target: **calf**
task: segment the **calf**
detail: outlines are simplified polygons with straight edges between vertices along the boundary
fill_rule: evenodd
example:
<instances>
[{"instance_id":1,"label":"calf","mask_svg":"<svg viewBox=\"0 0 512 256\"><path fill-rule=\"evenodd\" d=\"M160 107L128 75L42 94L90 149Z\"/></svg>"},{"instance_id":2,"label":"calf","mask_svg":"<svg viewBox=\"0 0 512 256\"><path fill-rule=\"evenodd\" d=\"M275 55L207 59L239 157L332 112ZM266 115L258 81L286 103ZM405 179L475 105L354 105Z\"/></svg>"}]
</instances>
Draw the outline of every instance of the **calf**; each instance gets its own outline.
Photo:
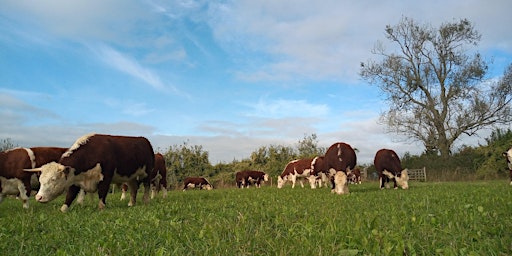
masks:
<instances>
[{"instance_id":1,"label":"calf","mask_svg":"<svg viewBox=\"0 0 512 256\"><path fill-rule=\"evenodd\" d=\"M313 158L307 158L305 159L301 159L290 161L285 167L283 171L279 177L278 175L278 180L277 187L281 189L288 180L292 183L292 187L294 189L297 178L305 178L309 180L311 188L315 188L316 178L312 173L313 167L312 169L312 164ZM303 181L300 179L301 186L304 187Z\"/></svg>"},{"instance_id":2,"label":"calf","mask_svg":"<svg viewBox=\"0 0 512 256\"><path fill-rule=\"evenodd\" d=\"M382 190L385 186L385 183L390 182L392 179L394 182L394 188L397 189L397 184L401 186L404 189L408 189L408 182L409 178L407 169L402 169L400 160L397 154L393 150L387 149L382 149L377 152L375 156L374 163L376 170L379 175L380 187Z\"/></svg>"},{"instance_id":3,"label":"calf","mask_svg":"<svg viewBox=\"0 0 512 256\"><path fill-rule=\"evenodd\" d=\"M116 136L99 134L89 134L80 138L63 154L58 163L54 162L46 164L41 167L27 171L41 172L40 181L41 187L35 198L38 202L45 203L54 199L67 190L65 202L60 211L65 212L75 199L81 188L88 193L97 191L100 200L98 204L99 209L104 209L109 188L111 183L127 183L131 193L130 206L135 205L137 191L140 183L144 183L144 202L149 202L150 183L154 166L154 154L153 149L149 141L143 137Z\"/></svg>"},{"instance_id":4,"label":"calf","mask_svg":"<svg viewBox=\"0 0 512 256\"><path fill-rule=\"evenodd\" d=\"M32 148L17 148L5 151L0 153L0 201L2 201L5 195L19 195L19 196L23 203L23 208L27 209L29 208L28 201L32 190L31 179L34 184L37 180L32 173L22 171L26 169L39 167L51 161L58 161L63 153L67 150L66 148L50 147L34 147Z\"/></svg>"},{"instance_id":5,"label":"calf","mask_svg":"<svg viewBox=\"0 0 512 256\"><path fill-rule=\"evenodd\" d=\"M249 187L251 183L254 183L258 188L261 187L261 182L268 181L268 174L265 173L260 171L249 170L245 170L236 173L235 176L237 187L240 188Z\"/></svg>"},{"instance_id":6,"label":"calf","mask_svg":"<svg viewBox=\"0 0 512 256\"><path fill-rule=\"evenodd\" d=\"M209 190L213 189L213 187L208 181L208 180L202 177L187 177L186 179L185 177L183 191L184 191L189 188L199 188L200 190L204 189Z\"/></svg>"},{"instance_id":7,"label":"calf","mask_svg":"<svg viewBox=\"0 0 512 256\"><path fill-rule=\"evenodd\" d=\"M361 184L361 173L359 168L355 168L348 176L347 174L348 183L353 184Z\"/></svg>"},{"instance_id":8,"label":"calf","mask_svg":"<svg viewBox=\"0 0 512 256\"><path fill-rule=\"evenodd\" d=\"M507 161L507 165L509 170L510 181L510 185L512 185L512 148L509 149L509 150L503 153L503 156L505 156Z\"/></svg>"}]
</instances>

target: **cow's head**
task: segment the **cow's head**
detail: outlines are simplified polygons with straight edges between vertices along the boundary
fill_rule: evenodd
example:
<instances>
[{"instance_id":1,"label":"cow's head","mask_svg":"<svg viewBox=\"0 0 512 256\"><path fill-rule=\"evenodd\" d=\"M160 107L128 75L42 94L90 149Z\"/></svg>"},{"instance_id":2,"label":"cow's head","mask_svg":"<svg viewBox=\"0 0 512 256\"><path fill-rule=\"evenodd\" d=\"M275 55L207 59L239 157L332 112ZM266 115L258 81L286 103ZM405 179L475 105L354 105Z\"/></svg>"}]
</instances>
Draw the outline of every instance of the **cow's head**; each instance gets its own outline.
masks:
<instances>
[{"instance_id":1,"label":"cow's head","mask_svg":"<svg viewBox=\"0 0 512 256\"><path fill-rule=\"evenodd\" d=\"M342 171L338 171L334 176L334 180L335 188L331 191L332 193L343 194L348 194L349 192L348 188L347 175Z\"/></svg>"},{"instance_id":2,"label":"cow's head","mask_svg":"<svg viewBox=\"0 0 512 256\"><path fill-rule=\"evenodd\" d=\"M263 181L268 181L269 177L269 175L268 174L264 174L263 179L265 180Z\"/></svg>"},{"instance_id":3,"label":"cow's head","mask_svg":"<svg viewBox=\"0 0 512 256\"><path fill-rule=\"evenodd\" d=\"M46 164L41 167L33 169L25 169L25 171L34 172L40 172L39 183L40 181L40 188L38 192L35 197L36 201L43 203L49 202L54 199L60 195L68 188L73 184L74 170L70 167L58 163L52 162L47 164Z\"/></svg>"},{"instance_id":4,"label":"cow's head","mask_svg":"<svg viewBox=\"0 0 512 256\"><path fill-rule=\"evenodd\" d=\"M214 187L210 184L205 184L200 188L207 190L212 190L213 188Z\"/></svg>"},{"instance_id":5,"label":"cow's head","mask_svg":"<svg viewBox=\"0 0 512 256\"><path fill-rule=\"evenodd\" d=\"M507 160L507 163L509 170L512 170L512 149L511 147L508 151L504 152L503 151L503 156L505 156Z\"/></svg>"},{"instance_id":6,"label":"cow's head","mask_svg":"<svg viewBox=\"0 0 512 256\"><path fill-rule=\"evenodd\" d=\"M387 177L391 179L395 179L396 183L404 189L408 189L408 182L409 178L408 173L408 169L405 169L401 171L399 175L395 175L392 173L386 170L383 171L383 174L387 176Z\"/></svg>"},{"instance_id":7,"label":"cow's head","mask_svg":"<svg viewBox=\"0 0 512 256\"><path fill-rule=\"evenodd\" d=\"M285 183L286 183L287 177L286 175L284 178L280 176L278 176L278 180L277 185L278 188L282 188Z\"/></svg>"},{"instance_id":8,"label":"cow's head","mask_svg":"<svg viewBox=\"0 0 512 256\"><path fill-rule=\"evenodd\" d=\"M307 177L308 180L312 189L315 189L316 188L317 176L315 175L311 175Z\"/></svg>"}]
</instances>

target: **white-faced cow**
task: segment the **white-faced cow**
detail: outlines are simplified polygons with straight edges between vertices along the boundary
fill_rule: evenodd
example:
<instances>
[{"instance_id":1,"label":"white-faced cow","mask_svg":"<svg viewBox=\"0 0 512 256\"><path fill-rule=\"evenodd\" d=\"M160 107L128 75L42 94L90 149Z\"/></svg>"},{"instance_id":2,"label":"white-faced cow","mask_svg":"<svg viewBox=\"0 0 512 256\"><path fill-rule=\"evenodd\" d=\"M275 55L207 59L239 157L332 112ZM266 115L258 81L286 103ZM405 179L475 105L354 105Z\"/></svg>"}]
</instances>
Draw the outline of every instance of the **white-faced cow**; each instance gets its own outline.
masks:
<instances>
[{"instance_id":1,"label":"white-faced cow","mask_svg":"<svg viewBox=\"0 0 512 256\"><path fill-rule=\"evenodd\" d=\"M407 169L402 169L401 162L397 154L393 150L387 149L382 149L377 152L375 156L374 163L376 170L379 175L380 185L381 190L385 187L385 183L390 182L392 179L394 182L394 188L397 189L397 184L401 186L404 189L408 189L408 182L409 178Z\"/></svg>"},{"instance_id":2,"label":"white-faced cow","mask_svg":"<svg viewBox=\"0 0 512 256\"><path fill-rule=\"evenodd\" d=\"M324 156L323 163L324 167L322 169L327 171L331 179L332 187L332 192L339 194L344 194L349 192L348 187L347 177L355 167L357 159L355 152L352 147L348 144L341 142L337 142L339 143L335 143L329 147Z\"/></svg>"},{"instance_id":3,"label":"white-faced cow","mask_svg":"<svg viewBox=\"0 0 512 256\"><path fill-rule=\"evenodd\" d=\"M187 190L189 188L199 188L200 190L205 189L205 190L209 190L213 189L213 187L208 181L208 180L202 177L186 177L184 180L184 184L183 191Z\"/></svg>"},{"instance_id":4,"label":"white-faced cow","mask_svg":"<svg viewBox=\"0 0 512 256\"><path fill-rule=\"evenodd\" d=\"M279 177L278 175L278 180L277 187L282 188L288 180L292 183L292 188L294 188L298 177L302 187L304 186L302 179L306 179L310 182L311 188L315 188L316 178L312 173L312 164L313 158L304 158L306 159L301 159L290 161L285 167L283 171Z\"/></svg>"},{"instance_id":5,"label":"white-faced cow","mask_svg":"<svg viewBox=\"0 0 512 256\"><path fill-rule=\"evenodd\" d=\"M261 171L249 170L246 170L238 172L235 175L236 184L238 188L240 188L249 187L251 183L255 184L257 188L261 187L261 183L267 181L268 181L268 174L265 173Z\"/></svg>"},{"instance_id":6,"label":"white-faced cow","mask_svg":"<svg viewBox=\"0 0 512 256\"><path fill-rule=\"evenodd\" d=\"M153 149L149 141L143 137L116 136L99 134L89 134L80 138L63 154L58 163L54 162L46 164L41 167L26 171L41 171L40 181L41 187L35 198L38 202L45 203L54 199L67 189L67 195L61 211L65 212L75 199L81 188L87 193L98 191L99 201L98 206L102 210L106 204L106 198L111 183L127 183L130 189L131 195L129 206L135 205L139 184L143 183L145 187L144 196L144 202L149 202L150 183L152 171L154 167L154 154Z\"/></svg>"},{"instance_id":7,"label":"white-faced cow","mask_svg":"<svg viewBox=\"0 0 512 256\"><path fill-rule=\"evenodd\" d=\"M36 176L32 173L26 172L23 169L27 169L39 167L51 161L58 161L63 153L67 150L66 148L50 147L35 147L31 148L17 148L1 152L0 153L0 201L2 201L5 195L18 195L23 203L23 208L29 208L28 201L32 189L31 182L32 176Z\"/></svg>"},{"instance_id":8,"label":"white-faced cow","mask_svg":"<svg viewBox=\"0 0 512 256\"><path fill-rule=\"evenodd\" d=\"M512 185L512 148L509 149L509 150L503 153L503 156L505 156L507 161L507 165L509 170L510 180L510 185Z\"/></svg>"}]
</instances>

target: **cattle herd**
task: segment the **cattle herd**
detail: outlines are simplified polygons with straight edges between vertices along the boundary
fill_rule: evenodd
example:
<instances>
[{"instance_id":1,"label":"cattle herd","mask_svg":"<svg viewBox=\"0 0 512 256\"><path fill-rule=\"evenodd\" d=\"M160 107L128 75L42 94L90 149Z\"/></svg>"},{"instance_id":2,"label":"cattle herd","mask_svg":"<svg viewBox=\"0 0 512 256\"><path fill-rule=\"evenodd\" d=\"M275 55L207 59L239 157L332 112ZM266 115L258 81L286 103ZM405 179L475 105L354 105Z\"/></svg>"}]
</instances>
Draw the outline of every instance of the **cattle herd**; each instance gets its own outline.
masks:
<instances>
[{"instance_id":1,"label":"cattle herd","mask_svg":"<svg viewBox=\"0 0 512 256\"><path fill-rule=\"evenodd\" d=\"M88 134L79 138L70 148L48 147L16 148L0 152L0 201L7 195L17 195L21 200L24 208L29 208L28 202L35 176L40 186L35 196L36 201L46 203L66 192L65 201L61 208L62 213L66 211L75 199L80 203L83 193L98 193L99 200L98 207L102 210L106 204L106 197L112 184L122 186L122 200L129 189L130 193L129 207L134 205L140 183L144 186L143 200L146 204L156 193L162 191L165 198L167 191L167 175L163 155L155 153L149 141L143 137L118 136L98 134ZM330 183L331 191L338 194L347 194L349 183L361 183L361 173L356 167L357 157L352 147L346 143L338 142L329 147L325 154L321 156L290 161L278 177L277 187L281 188L289 181L294 188L297 179L304 188L303 180L307 180L312 189ZM381 149L375 155L374 164L380 179L380 188L384 188L388 182L394 181L394 189L400 187L407 189L409 179L407 169L403 169L398 155L391 149ZM260 187L262 183L269 180L269 175L263 172L254 170L245 170L234 173L237 188ZM203 177L187 177L184 181L183 191L192 188L210 190L214 187ZM512 148L503 154L507 159L512 186Z\"/></svg>"}]
</instances>

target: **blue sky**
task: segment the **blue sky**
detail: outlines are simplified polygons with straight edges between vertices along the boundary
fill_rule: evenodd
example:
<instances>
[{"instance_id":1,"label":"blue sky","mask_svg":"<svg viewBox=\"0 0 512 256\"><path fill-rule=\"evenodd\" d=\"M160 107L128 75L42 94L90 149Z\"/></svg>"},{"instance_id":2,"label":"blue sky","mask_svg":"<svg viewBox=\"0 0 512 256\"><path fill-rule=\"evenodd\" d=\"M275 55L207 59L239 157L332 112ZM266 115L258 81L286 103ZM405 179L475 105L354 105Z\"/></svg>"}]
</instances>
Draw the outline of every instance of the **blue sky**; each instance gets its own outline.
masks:
<instances>
[{"instance_id":1,"label":"blue sky","mask_svg":"<svg viewBox=\"0 0 512 256\"><path fill-rule=\"evenodd\" d=\"M490 78L502 75L505 66L512 62L511 1L465 1L463 6L456 0L434 1L260 1L256 0L224 1L137 1L115 0L69 1L53 0L41 1L7 0L0 3L0 139L9 138L19 146L70 146L78 136L91 132L148 137L156 150L163 151L175 144L202 145L209 153L212 164L246 158L259 147L269 145L294 145L306 135L317 134L320 145L326 147L338 141L346 142L359 149L359 164L370 163L379 148L393 148L401 155L405 152L420 153L423 149L420 143L405 141L393 134L385 134L385 127L378 122L379 114L387 108L378 90L361 80L358 75L360 62L373 58L371 50L377 41L384 41L384 26L397 24L403 16L436 26L465 17L474 23L483 38L477 49L490 62ZM479 138L461 138L458 144L474 144L486 137L484 131Z\"/></svg>"}]
</instances>

